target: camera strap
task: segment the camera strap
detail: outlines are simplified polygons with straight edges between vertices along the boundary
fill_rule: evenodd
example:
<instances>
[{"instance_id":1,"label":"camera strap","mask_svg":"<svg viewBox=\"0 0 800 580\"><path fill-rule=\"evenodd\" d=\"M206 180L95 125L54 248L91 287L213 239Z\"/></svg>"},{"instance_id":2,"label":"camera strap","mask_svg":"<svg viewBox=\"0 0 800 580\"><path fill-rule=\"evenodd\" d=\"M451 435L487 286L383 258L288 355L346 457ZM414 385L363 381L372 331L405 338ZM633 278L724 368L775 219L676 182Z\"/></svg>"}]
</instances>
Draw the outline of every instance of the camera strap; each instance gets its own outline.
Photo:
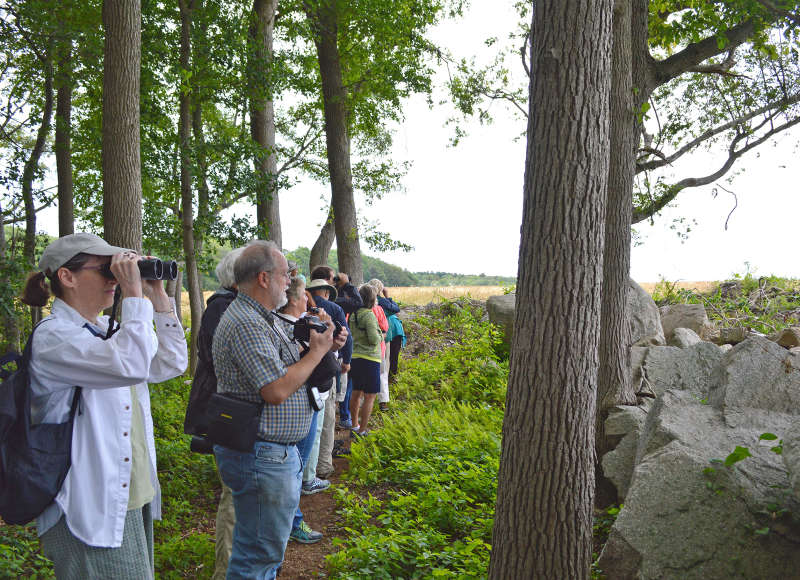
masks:
<instances>
[{"instance_id":1,"label":"camera strap","mask_svg":"<svg viewBox=\"0 0 800 580\"><path fill-rule=\"evenodd\" d=\"M294 355L290 346L290 342L294 342L294 339L290 340L283 331L283 329L276 325L272 317L267 317L267 321L269 325L276 334L286 346L294 362L298 362L298 360L294 360ZM281 316L275 312L271 312L270 314L288 323L292 324L294 323L290 320Z\"/></svg>"},{"instance_id":2,"label":"camera strap","mask_svg":"<svg viewBox=\"0 0 800 580\"><path fill-rule=\"evenodd\" d=\"M119 285L117 285L114 294L114 299L109 320L107 332L105 338L105 340L109 339L114 333L118 331L120 327L120 323L117 323L116 328L114 326L116 316L121 296L121 290Z\"/></svg>"}]
</instances>

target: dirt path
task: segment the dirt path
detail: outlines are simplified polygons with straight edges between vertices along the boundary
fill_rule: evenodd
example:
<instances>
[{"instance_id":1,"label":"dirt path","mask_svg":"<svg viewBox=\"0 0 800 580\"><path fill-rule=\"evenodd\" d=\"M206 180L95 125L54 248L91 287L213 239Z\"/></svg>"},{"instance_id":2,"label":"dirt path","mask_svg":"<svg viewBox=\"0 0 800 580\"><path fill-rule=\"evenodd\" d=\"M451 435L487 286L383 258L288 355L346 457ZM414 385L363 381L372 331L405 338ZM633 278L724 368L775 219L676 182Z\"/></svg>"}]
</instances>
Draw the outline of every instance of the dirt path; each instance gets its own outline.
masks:
<instances>
[{"instance_id":1,"label":"dirt path","mask_svg":"<svg viewBox=\"0 0 800 580\"><path fill-rule=\"evenodd\" d=\"M314 530L323 532L324 537L320 542L313 544L301 544L290 540L286 550L283 566L280 576L280 580L294 580L327 577L324 557L334 550L332 543L333 538L343 536L341 518L335 513L336 503L332 492L326 491L312 495L301 496L300 507L304 515L304 519ZM329 478L333 484L341 483L340 475L348 468L348 458L334 458L335 475ZM336 429L335 438L344 441L348 450L350 444L349 431Z\"/></svg>"}]
</instances>

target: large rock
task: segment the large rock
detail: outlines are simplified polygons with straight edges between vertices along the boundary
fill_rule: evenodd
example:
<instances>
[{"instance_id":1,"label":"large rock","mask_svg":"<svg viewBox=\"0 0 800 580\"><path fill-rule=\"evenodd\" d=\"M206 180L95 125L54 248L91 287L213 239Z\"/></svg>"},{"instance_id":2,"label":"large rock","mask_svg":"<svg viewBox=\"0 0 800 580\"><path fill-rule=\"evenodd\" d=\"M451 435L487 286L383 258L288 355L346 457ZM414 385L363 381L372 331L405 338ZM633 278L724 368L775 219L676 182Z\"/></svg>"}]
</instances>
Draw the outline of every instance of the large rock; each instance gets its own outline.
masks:
<instances>
[{"instance_id":1,"label":"large rock","mask_svg":"<svg viewBox=\"0 0 800 580\"><path fill-rule=\"evenodd\" d=\"M614 449L602 457L602 468L604 476L614 484L620 501L624 500L628 492L632 475L635 467L640 433L645 422L651 401L647 398L641 406L618 406L611 409L608 417L604 423L606 436L620 436L621 439Z\"/></svg>"},{"instance_id":2,"label":"large rock","mask_svg":"<svg viewBox=\"0 0 800 580\"><path fill-rule=\"evenodd\" d=\"M631 334L632 344L638 346L665 345L665 338L658 309L650 295L638 284L629 278L628 295L628 303L630 315Z\"/></svg>"},{"instance_id":3,"label":"large rock","mask_svg":"<svg viewBox=\"0 0 800 580\"><path fill-rule=\"evenodd\" d=\"M490 321L500 326L504 329L504 340L506 344L510 344L512 335L515 315L515 303L516 293L512 293L505 295L492 296L488 299L486 305Z\"/></svg>"},{"instance_id":4,"label":"large rock","mask_svg":"<svg viewBox=\"0 0 800 580\"><path fill-rule=\"evenodd\" d=\"M783 436L783 445L782 458L789 475L789 480L796 498L800 499L800 422L798 422L787 431Z\"/></svg>"},{"instance_id":5,"label":"large rock","mask_svg":"<svg viewBox=\"0 0 800 580\"><path fill-rule=\"evenodd\" d=\"M681 348L686 348L698 343L702 342L701 337L693 330L686 328L675 328L667 342L668 346L675 346Z\"/></svg>"},{"instance_id":6,"label":"large rock","mask_svg":"<svg viewBox=\"0 0 800 580\"><path fill-rule=\"evenodd\" d=\"M800 471L800 429L794 427L800 418L800 376L794 355L768 340L756 336L725 353L711 343L699 343L688 348L656 347L647 349L640 371L657 396L644 421L633 410L623 411L627 416L611 414L606 426L627 432L617 449L603 457L604 474L609 464L613 482L627 491L621 511L601 555L599 566L610 579L657 579L800 578L800 529L789 514L800 514L800 502L785 490L800 483L792 474ZM749 449L751 456L729 467L710 461L725 459L738 445ZM784 439L784 455L777 455L769 449L777 443L758 439L767 430ZM627 483L622 453L634 467ZM630 461L630 444L623 446L626 438L637 441L635 456Z\"/></svg>"},{"instance_id":7,"label":"large rock","mask_svg":"<svg viewBox=\"0 0 800 580\"><path fill-rule=\"evenodd\" d=\"M676 304L663 306L659 309L663 331L666 338L669 339L676 328L687 328L693 330L701 337L705 338L710 332L712 326L707 316L704 306L701 304Z\"/></svg>"}]
</instances>

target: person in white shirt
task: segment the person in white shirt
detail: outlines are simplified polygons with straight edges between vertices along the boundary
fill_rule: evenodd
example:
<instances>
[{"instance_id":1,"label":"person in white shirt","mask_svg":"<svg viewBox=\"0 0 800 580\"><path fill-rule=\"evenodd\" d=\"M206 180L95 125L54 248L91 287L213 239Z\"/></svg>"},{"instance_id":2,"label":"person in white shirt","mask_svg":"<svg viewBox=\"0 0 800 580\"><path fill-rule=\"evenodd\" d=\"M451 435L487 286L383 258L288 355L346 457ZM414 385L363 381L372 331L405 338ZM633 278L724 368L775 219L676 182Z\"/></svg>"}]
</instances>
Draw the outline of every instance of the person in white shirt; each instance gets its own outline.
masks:
<instances>
[{"instance_id":1,"label":"person in white shirt","mask_svg":"<svg viewBox=\"0 0 800 580\"><path fill-rule=\"evenodd\" d=\"M142 258L135 252L110 245L94 234L80 233L61 237L46 248L39 263L39 272L30 274L21 299L29 305L44 306L52 292L55 296L50 315L35 329L30 367L31 387L31 414L33 422L63 422L67 416L76 385L83 388L74 422L70 469L56 498L37 519L42 551L53 561L57 579L101 578L134 579L154 578L152 519L160 519L160 498L148 385L179 376L186 370L188 358L184 332L175 314L174 302L168 297L160 280L142 280L137 263ZM99 314L112 305L117 284L123 293L119 330L106 340L109 318Z\"/></svg>"}]
</instances>

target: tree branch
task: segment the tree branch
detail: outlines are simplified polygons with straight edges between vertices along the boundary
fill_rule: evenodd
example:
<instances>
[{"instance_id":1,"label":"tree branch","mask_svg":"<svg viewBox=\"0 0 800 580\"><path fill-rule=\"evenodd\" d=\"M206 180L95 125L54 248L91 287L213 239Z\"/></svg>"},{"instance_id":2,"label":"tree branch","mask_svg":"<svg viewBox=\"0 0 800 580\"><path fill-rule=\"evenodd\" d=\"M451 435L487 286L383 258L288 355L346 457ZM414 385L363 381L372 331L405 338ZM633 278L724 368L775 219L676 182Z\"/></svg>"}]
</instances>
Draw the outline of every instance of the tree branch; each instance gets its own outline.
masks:
<instances>
[{"instance_id":1,"label":"tree branch","mask_svg":"<svg viewBox=\"0 0 800 580\"><path fill-rule=\"evenodd\" d=\"M661 159L636 164L636 173L657 169L673 163L679 158L709 139L721 133L739 126L752 119L770 111L779 110L796 103L800 102L800 92L785 98L781 98L738 118L708 130L667 157L662 152L648 148L641 149L640 151L661 157Z\"/></svg>"},{"instance_id":2,"label":"tree branch","mask_svg":"<svg viewBox=\"0 0 800 580\"><path fill-rule=\"evenodd\" d=\"M686 48L661 61L651 60L650 76L654 86L663 84L698 66L707 59L727 51L731 51L751 38L755 31L755 23L753 19L749 19L721 33L729 41L721 49L718 43L718 35L711 36L701 41L689 44Z\"/></svg>"},{"instance_id":3,"label":"tree branch","mask_svg":"<svg viewBox=\"0 0 800 580\"><path fill-rule=\"evenodd\" d=\"M719 169L708 175L697 178L685 178L670 186L664 194L655 199L644 208L633 207L632 224L651 218L673 200L684 189L707 185L724 176L741 156L760 145L773 136L800 123L800 116L782 125L775 127L757 139L748 143L740 149L736 149L737 144L748 137L748 133L740 133L730 144L728 157ZM762 125L768 123L769 119L764 121Z\"/></svg>"}]
</instances>

